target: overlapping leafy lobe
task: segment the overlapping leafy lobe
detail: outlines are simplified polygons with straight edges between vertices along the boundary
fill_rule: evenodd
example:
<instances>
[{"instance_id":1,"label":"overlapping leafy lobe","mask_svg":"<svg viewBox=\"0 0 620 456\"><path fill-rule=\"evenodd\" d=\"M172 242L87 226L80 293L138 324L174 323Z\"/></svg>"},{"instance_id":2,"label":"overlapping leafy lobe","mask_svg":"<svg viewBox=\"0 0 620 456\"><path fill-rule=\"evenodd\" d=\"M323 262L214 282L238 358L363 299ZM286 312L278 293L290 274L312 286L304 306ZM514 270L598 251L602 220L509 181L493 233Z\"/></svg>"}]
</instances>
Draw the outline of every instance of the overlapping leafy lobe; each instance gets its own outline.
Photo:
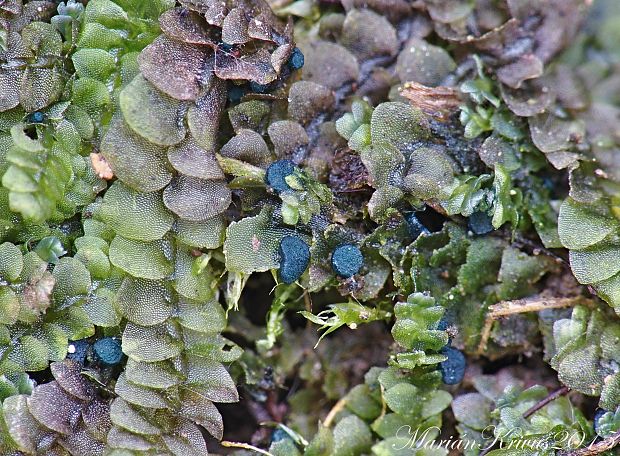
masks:
<instances>
[{"instance_id":1,"label":"overlapping leafy lobe","mask_svg":"<svg viewBox=\"0 0 620 456\"><path fill-rule=\"evenodd\" d=\"M571 317L555 321L553 328L553 339L557 348L555 354L551 360L551 366L558 371L559 378L564 384L585 394L590 395L600 396L599 403L604 410L615 410L620 400L618 385L619 379L615 368L617 353L617 336L619 329L617 322L606 318L603 310L598 309L590 310L581 306L573 309Z\"/></svg>"},{"instance_id":2,"label":"overlapping leafy lobe","mask_svg":"<svg viewBox=\"0 0 620 456\"><path fill-rule=\"evenodd\" d=\"M306 448L304 454L309 455L337 455L362 454L369 451L378 456L406 454L411 451L408 447L408 437L397 430L403 428L417 429L430 440L436 437L436 431L441 425L441 412L450 405L451 395L444 391L434 389L438 378L431 373L415 378L401 373L393 368L374 368L366 373L365 382L354 387L344 398L346 410L337 421L333 429L320 426L319 431ZM432 454L444 455L448 452L441 449Z\"/></svg>"},{"instance_id":3,"label":"overlapping leafy lobe","mask_svg":"<svg viewBox=\"0 0 620 456\"><path fill-rule=\"evenodd\" d=\"M61 258L50 275L42 262L25 261L22 273L18 264L6 263L5 277L15 283L24 282L16 298L6 285L7 323L12 325L3 344L13 348L3 353L2 374L16 376L21 372L45 369L49 360L60 361L67 353L68 340L82 339L94 335L93 323L123 337L123 349L131 362L114 387L119 397L104 411L109 426L98 431L97 442L79 440L86 434L82 424L47 420L47 416L32 412L45 425L68 436L63 446L73 454L101 454L106 447L113 452L150 450L175 454L179 451L206 452L202 434L193 423L202 424L217 437L221 437L221 418L211 401L235 401L238 396L233 382L221 363L233 361L241 351L220 336L226 322L216 298L216 279L209 268L195 271L189 245L211 248L221 246L223 227L218 218L231 200L215 158L207 175L191 176L191 156L177 154L174 163L179 170L190 172L190 177L176 176L162 193L173 177L173 167L167 163L165 146L176 144L187 135L196 134L193 154L209 154L197 145L213 147L208 138L217 126L221 111L220 92L212 90L216 82L208 86L192 111L211 112L209 118L190 118L188 131L162 122L162 114L176 112L181 105L153 87L137 74L136 53L155 37L156 27L136 5L101 0L90 2L83 14L72 18L83 27L67 29L68 18L56 21L82 48L72 56L77 75L71 87L74 104L66 103L60 111L53 111L48 117L60 132L68 131L67 140L57 133L55 139L77 157L84 153L80 135L90 140L94 129L107 130L100 149L118 180L101 199L87 208L89 219L84 222L84 236L75 241L75 258ZM47 153L48 139L30 140L17 124L13 129L13 141L29 152ZM50 388L48 406L68 407L65 419L72 419L78 403L61 399L53 382L42 386L40 392ZM212 189L220 187L223 198L215 211L207 204L207 213L191 204L203 195L210 199ZM31 440L17 443L19 450L30 452L46 434L30 435ZM183 197L173 186L190 181L198 193ZM76 201L76 206L85 206L93 201L94 194ZM6 244L7 255L22 258L22 253ZM120 108L110 123L113 100L119 99ZM27 415L20 416L14 426L28 422ZM147 117L139 111L139 105L147 105ZM37 322L30 330L20 321ZM71 178L58 176L55 186ZM35 126L43 136L48 126ZM14 189L33 193L33 187ZM136 12L146 21L134 21ZM33 251L23 258L38 258ZM174 225L178 237L169 234ZM155 380L168 377L165 385ZM153 162L153 152L161 158ZM206 222L196 227L195 220ZM166 388L165 396L157 390ZM17 427L12 434L20 435Z\"/></svg>"},{"instance_id":4,"label":"overlapping leafy lobe","mask_svg":"<svg viewBox=\"0 0 620 456\"><path fill-rule=\"evenodd\" d=\"M525 389L523 381L509 373L496 378L488 375L476 375L472 382L478 392L469 393L458 396L452 401L452 409L459 423L457 427L461 437L466 445L464 455L477 455L480 450L489 449L488 453L496 456L517 454L523 456L532 456L538 454L555 454L556 450L570 450L578 447L591 439L592 433L590 425L582 414L567 397L561 397L551 402L530 415L525 415L531 407L539 404L548 394L548 389L540 385L535 385Z\"/></svg>"},{"instance_id":5,"label":"overlapping leafy lobe","mask_svg":"<svg viewBox=\"0 0 620 456\"><path fill-rule=\"evenodd\" d=\"M31 353L42 368L49 363L43 353L62 358L71 328L66 321L45 327L45 341L54 340L56 349L41 344L41 330L24 327L45 311L41 321L77 313L85 327L99 326L96 334L122 335L128 365L112 387L119 396L113 403L113 428L95 435L97 442L106 441L113 454L205 452L204 443L192 420L219 437L221 422L212 400L235 400L234 386L223 366L240 353L219 335L226 324L218 298L224 277L229 308L235 307L249 273L278 268L277 242L285 233L311 245L310 269L299 283L316 292L334 285L365 304L349 302L311 319L333 328L388 318L392 304L377 297L392 280L401 295L430 290L442 306L426 305L419 295L397 307L396 339L408 350L418 350L423 340L436 348L446 337L433 329L440 308L462 333L454 341L472 351L488 305L534 293L542 276L556 269L546 256L528 255L497 234L477 237L450 223L437 233L412 236L404 220L425 201L449 216L466 216L475 235L510 222L514 231L529 234L531 220L546 247L559 247L550 192L534 174L542 169L529 140L558 168L573 166L582 155L583 122L573 117L586 105L557 94L568 114L552 106L556 94L533 93L544 64L571 36L579 14L573 1L558 6L565 20L536 7L537 21L518 23L528 15L515 1L498 10L486 2L421 2L431 19L420 17L395 62L398 77L434 85L473 74L473 66L462 65L452 74L463 44L477 47L502 87L483 74L460 87L480 106L463 109L466 131L445 135L456 119L443 126L398 99L381 104L395 80L373 64L394 58L409 29L391 26L412 10L402 2L343 2L346 13L321 16L317 32L322 39L301 43L308 62L301 81L291 80L287 58L293 52L289 26L277 23L266 3L187 1L181 9L164 0L147 7L142 2L93 0L82 14L78 3L63 4L52 23L61 35L62 51L75 71L59 104L48 107L49 123L31 122L18 107L2 116L2 145L16 142L9 126L24 123L18 139L23 150L6 159L7 189L14 193L40 193L38 186L49 182L31 178L27 151L47 158L48 148L64 160L38 166L50 170L56 188L45 188L44 196L59 201L35 201L49 212L42 219L61 222L84 207L82 238L71 220L63 227L62 243L73 257L60 259L64 252L42 243L33 250L54 265L55 289L43 280L22 287L26 275L8 260L2 291L11 320L4 346L15 345L11 331L20 334L13 357ZM387 380L382 395L359 386L346 402L353 414L338 421L333 430L322 428L307 454L392 454L394 440L385 438L404 414L414 424L437 414L448 398L439 391L435 413L419 415L410 397L437 390L434 386ZM613 202L586 208L562 207L567 228L559 234L571 253L577 278L594 283L600 293L614 297L615 218ZM343 142L328 141L333 109L339 114L351 88L378 106L373 110L356 102L337 126L366 167L357 188L363 192L367 174L375 191L367 207L373 222L364 220L366 208L332 191L325 184L323 149L340 148ZM529 350L524 336L535 323L532 318L513 317L495 326L490 357ZM4 191L2 223L16 245L3 247L7 258L32 250L31 242L51 236L53 229L43 225L27 228L10 213ZM358 245L365 261L359 273L346 280L336 279L329 262L330 253L343 242ZM65 443L71 453L104 451L99 443L82 443L81 435L95 430L56 420L48 423L55 432L72 431ZM284 191L265 187L265 170L275 158L293 160L298 169L286 178ZM14 29L25 30L33 47L57 66L57 46L35 42L50 29L21 19ZM590 203L602 190L582 186L590 169L585 164L572 174L571 204ZM230 96L229 125L221 120L229 87L249 90L236 79L264 83L240 103ZM275 347L284 323L281 301L270 312L267 351ZM436 37L425 39L431 28L460 49L450 57ZM273 443L272 454L297 454L291 439ZM93 172L118 180L91 205L103 182L93 178ZM91 170L86 155L100 143L102 168ZM533 35L510 55L502 39ZM12 206L39 216L38 208L16 195ZM595 154L611 176L613 160L604 147ZM315 5L302 15L296 1L289 9L305 19L321 13ZM383 401L389 409L384 421L369 427ZM531 117L526 127L498 103L500 96L513 113ZM469 44L463 42L464 24L479 26ZM78 409L74 402L62 400L58 407L72 417ZM18 367L10 391L28 394L18 387L24 366ZM60 395L55 385L41 389L53 403ZM591 228L585 238L573 235L575 223ZM528 330L518 335L511 326L516 320ZM231 217L223 255L214 249L221 247ZM22 297L35 304L24 312ZM556 37L549 30L568 24ZM460 135L482 138L465 142Z\"/></svg>"}]
</instances>

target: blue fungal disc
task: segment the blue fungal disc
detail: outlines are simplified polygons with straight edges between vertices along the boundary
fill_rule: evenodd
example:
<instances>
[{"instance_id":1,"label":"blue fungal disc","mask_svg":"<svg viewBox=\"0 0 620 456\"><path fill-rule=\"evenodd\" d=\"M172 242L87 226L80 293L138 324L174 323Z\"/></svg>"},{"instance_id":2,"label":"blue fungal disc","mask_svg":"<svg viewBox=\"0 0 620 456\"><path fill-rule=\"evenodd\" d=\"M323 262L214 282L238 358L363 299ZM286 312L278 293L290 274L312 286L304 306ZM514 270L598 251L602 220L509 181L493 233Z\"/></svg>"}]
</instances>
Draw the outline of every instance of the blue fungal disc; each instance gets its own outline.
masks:
<instances>
[{"instance_id":1,"label":"blue fungal disc","mask_svg":"<svg viewBox=\"0 0 620 456\"><path fill-rule=\"evenodd\" d=\"M285 179L285 178L293 173L295 169L295 164L290 160L279 160L270 164L266 171L266 184L278 193L284 191L291 189Z\"/></svg>"},{"instance_id":2,"label":"blue fungal disc","mask_svg":"<svg viewBox=\"0 0 620 456\"><path fill-rule=\"evenodd\" d=\"M279 274L282 281L287 284L293 283L303 274L307 267L310 259L310 253L308 245L297 236L286 236L281 239L279 250L280 254L280 267Z\"/></svg>"},{"instance_id":3,"label":"blue fungal disc","mask_svg":"<svg viewBox=\"0 0 620 456\"><path fill-rule=\"evenodd\" d=\"M407 224L408 230L413 239L415 240L422 234L429 234L430 232L419 220L416 216L414 212L406 215L405 220Z\"/></svg>"},{"instance_id":4,"label":"blue fungal disc","mask_svg":"<svg viewBox=\"0 0 620 456\"><path fill-rule=\"evenodd\" d=\"M241 99L245 94L245 89L241 86L233 84L232 85L228 91L228 98L231 103L235 103L240 101Z\"/></svg>"},{"instance_id":5,"label":"blue fungal disc","mask_svg":"<svg viewBox=\"0 0 620 456\"><path fill-rule=\"evenodd\" d=\"M229 52L233 50L234 46L233 44L230 44L222 41L222 42L219 43L219 48L224 51L227 52Z\"/></svg>"},{"instance_id":6,"label":"blue fungal disc","mask_svg":"<svg viewBox=\"0 0 620 456\"><path fill-rule=\"evenodd\" d=\"M445 331L448 328L449 324L445 316L446 315L444 315L439 322L437 328L437 330Z\"/></svg>"},{"instance_id":7,"label":"blue fungal disc","mask_svg":"<svg viewBox=\"0 0 620 456\"><path fill-rule=\"evenodd\" d=\"M269 92L271 87L269 84L260 84L253 81L251 81L250 84L250 88L252 92L261 94Z\"/></svg>"},{"instance_id":8,"label":"blue fungal disc","mask_svg":"<svg viewBox=\"0 0 620 456\"><path fill-rule=\"evenodd\" d=\"M290 439L290 436L283 429L279 428L278 428L273 431L271 438L271 443L273 443L281 441L286 439Z\"/></svg>"},{"instance_id":9,"label":"blue fungal disc","mask_svg":"<svg viewBox=\"0 0 620 456\"><path fill-rule=\"evenodd\" d=\"M121 345L119 341L110 337L106 337L95 342L93 346L94 353L101 362L107 365L117 365L121 360L123 355Z\"/></svg>"},{"instance_id":10,"label":"blue fungal disc","mask_svg":"<svg viewBox=\"0 0 620 456\"><path fill-rule=\"evenodd\" d=\"M40 123L44 122L45 118L45 116L42 112L38 111L32 113L28 116L28 120L33 123Z\"/></svg>"},{"instance_id":11,"label":"blue fungal disc","mask_svg":"<svg viewBox=\"0 0 620 456\"><path fill-rule=\"evenodd\" d=\"M443 355L447 356L446 360L440 363L439 368L441 372L443 382L448 385L452 385L460 383L464 376L466 365L466 359L462 352L455 348L448 346L441 349Z\"/></svg>"},{"instance_id":12,"label":"blue fungal disc","mask_svg":"<svg viewBox=\"0 0 620 456\"><path fill-rule=\"evenodd\" d=\"M599 433L600 424L599 422L601 418L608 411L601 408L597 408L595 411L593 419L593 424L594 430L598 435Z\"/></svg>"},{"instance_id":13,"label":"blue fungal disc","mask_svg":"<svg viewBox=\"0 0 620 456\"><path fill-rule=\"evenodd\" d=\"M338 276L345 278L349 278L358 273L363 264L363 256L359 248L352 244L344 244L339 246L333 251L331 260L332 268Z\"/></svg>"},{"instance_id":14,"label":"blue fungal disc","mask_svg":"<svg viewBox=\"0 0 620 456\"><path fill-rule=\"evenodd\" d=\"M472 213L468 220L468 225L470 230L474 233L478 235L487 234L495 229L492 224L491 217L484 212L478 211Z\"/></svg>"},{"instance_id":15,"label":"blue fungal disc","mask_svg":"<svg viewBox=\"0 0 620 456\"><path fill-rule=\"evenodd\" d=\"M304 65L304 55L301 50L297 47L296 46L293 50L288 62L289 67L293 70L297 70L301 69Z\"/></svg>"},{"instance_id":16,"label":"blue fungal disc","mask_svg":"<svg viewBox=\"0 0 620 456\"><path fill-rule=\"evenodd\" d=\"M86 340L78 340L76 341L70 341L68 347L66 358L77 362L83 365L84 364L89 344Z\"/></svg>"}]
</instances>

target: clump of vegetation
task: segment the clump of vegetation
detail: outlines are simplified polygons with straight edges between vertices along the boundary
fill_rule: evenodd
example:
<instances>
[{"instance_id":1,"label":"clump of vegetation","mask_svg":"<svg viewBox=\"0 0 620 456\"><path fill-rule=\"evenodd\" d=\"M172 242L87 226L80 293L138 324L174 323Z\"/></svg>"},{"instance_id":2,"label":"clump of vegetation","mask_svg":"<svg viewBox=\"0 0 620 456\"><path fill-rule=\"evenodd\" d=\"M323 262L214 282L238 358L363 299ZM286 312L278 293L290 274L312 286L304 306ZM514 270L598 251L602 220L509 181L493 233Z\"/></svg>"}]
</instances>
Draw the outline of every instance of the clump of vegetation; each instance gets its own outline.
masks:
<instances>
[{"instance_id":1,"label":"clump of vegetation","mask_svg":"<svg viewBox=\"0 0 620 456\"><path fill-rule=\"evenodd\" d=\"M163 455L246 454L326 456L477 455L508 456L613 454L620 440L620 170L617 160L619 6L612 0L418 0L330 1L308 0L68 0L64 2L0 0L0 455Z\"/></svg>"}]
</instances>

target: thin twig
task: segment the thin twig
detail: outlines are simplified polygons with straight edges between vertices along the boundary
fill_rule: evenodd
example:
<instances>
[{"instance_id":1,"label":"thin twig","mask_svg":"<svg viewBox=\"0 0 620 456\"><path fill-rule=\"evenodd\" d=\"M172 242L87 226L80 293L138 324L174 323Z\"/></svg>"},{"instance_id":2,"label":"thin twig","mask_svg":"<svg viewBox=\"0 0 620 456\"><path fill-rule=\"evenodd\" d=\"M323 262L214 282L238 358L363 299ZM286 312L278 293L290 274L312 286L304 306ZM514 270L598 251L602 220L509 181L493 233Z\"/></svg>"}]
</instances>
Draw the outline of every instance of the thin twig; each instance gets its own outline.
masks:
<instances>
[{"instance_id":1,"label":"thin twig","mask_svg":"<svg viewBox=\"0 0 620 456\"><path fill-rule=\"evenodd\" d=\"M521 299L510 301L503 301L493 305L489 306L489 311L486 318L485 324L481 333L481 339L477 349L477 355L480 356L486 351L488 341L493 324L498 318L521 313L536 312L547 309L572 307L581 304L590 305L592 301L581 296L562 298L546 298L538 296L533 298Z\"/></svg>"},{"instance_id":2,"label":"thin twig","mask_svg":"<svg viewBox=\"0 0 620 456\"><path fill-rule=\"evenodd\" d=\"M274 456L273 454L261 449L254 446L250 444L239 442L221 441L220 444L225 447L233 447L245 449L254 451L266 456Z\"/></svg>"},{"instance_id":3,"label":"thin twig","mask_svg":"<svg viewBox=\"0 0 620 456\"><path fill-rule=\"evenodd\" d=\"M541 409L549 403L562 396L566 395L570 391L570 387L564 386L563 387L551 393L546 397L534 405L530 408L523 414L523 418L527 418L529 417Z\"/></svg>"},{"instance_id":4,"label":"thin twig","mask_svg":"<svg viewBox=\"0 0 620 456\"><path fill-rule=\"evenodd\" d=\"M324 427L330 427L330 426L334 419L337 414L345 407L346 403L345 399L343 398L336 402L336 403L329 412L325 419L324 423L323 424Z\"/></svg>"},{"instance_id":5,"label":"thin twig","mask_svg":"<svg viewBox=\"0 0 620 456\"><path fill-rule=\"evenodd\" d=\"M558 452L558 456L594 456L605 452L617 446L620 442L620 431L617 431L609 437L599 442L588 445L587 447L574 450L562 451Z\"/></svg>"},{"instance_id":6,"label":"thin twig","mask_svg":"<svg viewBox=\"0 0 620 456\"><path fill-rule=\"evenodd\" d=\"M535 252L537 251L543 254L552 258L557 262L565 266L569 266L568 261L554 252L546 248L542 245L524 237L517 235L517 236L513 243L518 247L527 247L531 248Z\"/></svg>"}]
</instances>

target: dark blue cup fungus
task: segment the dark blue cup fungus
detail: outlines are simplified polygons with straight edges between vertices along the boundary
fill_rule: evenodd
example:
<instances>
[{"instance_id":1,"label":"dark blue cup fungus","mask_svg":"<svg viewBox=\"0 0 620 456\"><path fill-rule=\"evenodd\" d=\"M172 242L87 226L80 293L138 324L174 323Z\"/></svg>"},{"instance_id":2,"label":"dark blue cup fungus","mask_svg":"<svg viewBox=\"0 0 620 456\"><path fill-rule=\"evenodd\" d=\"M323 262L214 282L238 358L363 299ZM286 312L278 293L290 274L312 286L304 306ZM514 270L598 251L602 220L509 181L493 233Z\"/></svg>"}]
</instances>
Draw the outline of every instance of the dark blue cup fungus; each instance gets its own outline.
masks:
<instances>
[{"instance_id":1,"label":"dark blue cup fungus","mask_svg":"<svg viewBox=\"0 0 620 456\"><path fill-rule=\"evenodd\" d=\"M263 94L269 92L271 88L271 84L260 84L253 81L251 81L250 84L250 90L255 93Z\"/></svg>"},{"instance_id":2,"label":"dark blue cup fungus","mask_svg":"<svg viewBox=\"0 0 620 456\"><path fill-rule=\"evenodd\" d=\"M451 324L448 320L445 314L438 323L437 328L437 330L443 331L447 331ZM447 346L451 345L452 341L452 337L450 337L451 332L448 332L448 337L449 335L448 342Z\"/></svg>"},{"instance_id":3,"label":"dark blue cup fungus","mask_svg":"<svg viewBox=\"0 0 620 456\"><path fill-rule=\"evenodd\" d=\"M240 101L245 94L246 90L241 86L233 84L232 85L228 91L228 98L231 103L235 103Z\"/></svg>"},{"instance_id":4,"label":"dark blue cup fungus","mask_svg":"<svg viewBox=\"0 0 620 456\"><path fill-rule=\"evenodd\" d=\"M594 431L598 434L599 432L600 424L599 422L602 416L606 413L607 413L607 410L601 408L597 408L595 411L593 419L593 423Z\"/></svg>"},{"instance_id":5,"label":"dark blue cup fungus","mask_svg":"<svg viewBox=\"0 0 620 456\"><path fill-rule=\"evenodd\" d=\"M107 337L96 341L93 345L93 350L98 359L105 365L117 365L121 360L123 355L121 345L119 341L111 337Z\"/></svg>"},{"instance_id":6,"label":"dark blue cup fungus","mask_svg":"<svg viewBox=\"0 0 620 456\"><path fill-rule=\"evenodd\" d=\"M295 169L295 164L290 160L279 160L270 164L266 171L266 184L275 191L279 193L283 191L290 190L291 188L286 181L285 178L293 173Z\"/></svg>"},{"instance_id":7,"label":"dark blue cup fungus","mask_svg":"<svg viewBox=\"0 0 620 456\"><path fill-rule=\"evenodd\" d=\"M472 213L468 220L468 226L470 230L474 233L478 235L487 234L495 229L492 224L491 219L485 212L477 211Z\"/></svg>"},{"instance_id":8,"label":"dark blue cup fungus","mask_svg":"<svg viewBox=\"0 0 620 456\"><path fill-rule=\"evenodd\" d=\"M339 246L333 251L331 260L332 268L339 277L345 278L349 278L358 273L363 264L363 256L359 248L352 244L344 244Z\"/></svg>"},{"instance_id":9,"label":"dark blue cup fungus","mask_svg":"<svg viewBox=\"0 0 620 456\"><path fill-rule=\"evenodd\" d=\"M68 350L66 358L77 362L83 365L85 361L86 356L89 345L88 341L84 340L79 340L75 341L70 341L68 346Z\"/></svg>"},{"instance_id":10,"label":"dark blue cup fungus","mask_svg":"<svg viewBox=\"0 0 620 456\"><path fill-rule=\"evenodd\" d=\"M230 52L234 49L234 45L222 41L222 42L219 43L219 47L222 51L226 52Z\"/></svg>"},{"instance_id":11,"label":"dark blue cup fungus","mask_svg":"<svg viewBox=\"0 0 620 456\"><path fill-rule=\"evenodd\" d=\"M289 285L299 279L306 269L309 263L310 257L309 247L303 240L296 236L284 236L281 241L279 246L280 260L280 265L279 274L282 281Z\"/></svg>"},{"instance_id":12,"label":"dark blue cup fungus","mask_svg":"<svg viewBox=\"0 0 620 456\"><path fill-rule=\"evenodd\" d=\"M283 429L279 428L273 431L271 438L271 442L273 443L281 441L286 439L290 439L290 436Z\"/></svg>"},{"instance_id":13,"label":"dark blue cup fungus","mask_svg":"<svg viewBox=\"0 0 620 456\"><path fill-rule=\"evenodd\" d=\"M301 50L297 47L295 47L289 59L288 63L289 67L293 70L297 70L301 69L304 65L304 55Z\"/></svg>"},{"instance_id":14,"label":"dark blue cup fungus","mask_svg":"<svg viewBox=\"0 0 620 456\"><path fill-rule=\"evenodd\" d=\"M441 372L443 382L448 385L454 385L460 383L464 376L466 365L466 359L462 352L455 348L446 345L441 351L442 355L448 356L446 360L440 363L439 368Z\"/></svg>"},{"instance_id":15,"label":"dark blue cup fungus","mask_svg":"<svg viewBox=\"0 0 620 456\"><path fill-rule=\"evenodd\" d=\"M430 232L419 220L416 216L414 212L406 215L405 219L409 233L415 241L421 234L429 234Z\"/></svg>"},{"instance_id":16,"label":"dark blue cup fungus","mask_svg":"<svg viewBox=\"0 0 620 456\"><path fill-rule=\"evenodd\" d=\"M31 113L28 117L28 121L32 123L43 123L45 119L45 114L39 111L38 111Z\"/></svg>"}]
</instances>

